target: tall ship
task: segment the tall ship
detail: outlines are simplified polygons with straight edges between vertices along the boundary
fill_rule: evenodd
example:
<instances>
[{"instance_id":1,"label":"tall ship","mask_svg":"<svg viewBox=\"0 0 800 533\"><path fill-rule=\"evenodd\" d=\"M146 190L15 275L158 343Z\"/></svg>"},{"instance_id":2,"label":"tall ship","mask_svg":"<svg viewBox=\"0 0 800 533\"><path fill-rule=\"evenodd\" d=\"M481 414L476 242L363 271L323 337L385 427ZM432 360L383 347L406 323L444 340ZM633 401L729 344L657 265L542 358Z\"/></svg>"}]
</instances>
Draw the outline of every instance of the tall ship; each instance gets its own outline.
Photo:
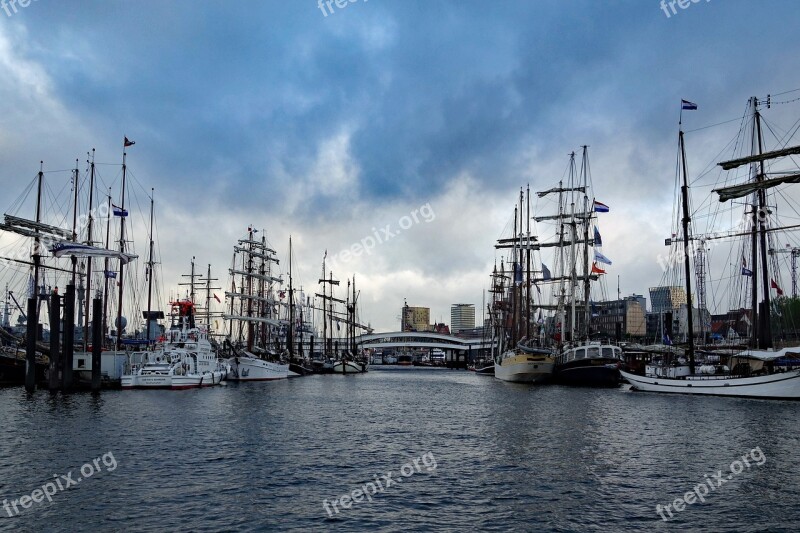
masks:
<instances>
[{"instance_id":1,"label":"tall ship","mask_svg":"<svg viewBox=\"0 0 800 533\"><path fill-rule=\"evenodd\" d=\"M223 317L228 326L227 337L224 343L229 353L228 363L230 367L228 378L233 381L267 381L288 378L290 373L288 353L285 349L285 335L281 334L289 325L288 320L280 318L278 296L278 288L283 282L281 278L273 275L273 266L279 263L274 250L270 248L263 233L260 239L256 239L257 229L250 227L246 237L239 240L235 246L230 275L230 290L225 292L227 309Z\"/></svg>"},{"instance_id":2,"label":"tall ship","mask_svg":"<svg viewBox=\"0 0 800 533\"><path fill-rule=\"evenodd\" d=\"M562 180L557 187L537 193L540 198L557 197L558 212L554 215L535 216L534 222L554 227L554 238L549 242L536 243L540 253L547 247L553 250L552 262L558 270L554 278L543 265L540 283L551 287L551 308L556 311L555 324L551 321L548 338L553 341L556 353L555 380L561 384L587 386L618 386L620 382L619 368L622 361L622 349L604 340L593 340L592 321L592 284L599 285L611 261L602 252L602 240L597 222L598 214L606 213L611 209L593 196L588 151L588 146L582 146L580 170L576 164L576 153L570 154L566 183ZM540 310L546 310L547 305L539 305ZM606 293L600 285L600 293Z\"/></svg>"},{"instance_id":3,"label":"tall ship","mask_svg":"<svg viewBox=\"0 0 800 533\"><path fill-rule=\"evenodd\" d=\"M783 250L795 257L791 243L796 241L798 224L781 222L780 213L797 213L791 205L793 184L800 182L800 172L790 156L800 154L800 146L789 143L798 129L792 127L789 133L775 139L777 147L767 150L764 131L775 132L781 129L765 123L761 109L771 107L772 101L754 97L749 100L747 115L743 118L731 158L718 163L720 177L712 192L718 200L705 220L738 220L732 230L704 232L696 230L691 205L690 187L685 138L681 118L678 139L678 160L676 180L680 187L678 227L667 242L672 248L671 258L675 258L664 275L682 276L687 305L684 349L675 357L664 357L651 362L642 376L623 371L622 375L637 391L775 399L800 399L800 348L792 320L791 305L797 301L796 264L792 258L792 298L784 296L779 258ZM719 243L728 243L723 252L729 271L718 284L726 283L726 293L732 305L738 305L746 318L747 330L738 335L731 329L726 341L701 347L698 341L707 338L703 322L696 327L698 318L704 320L706 286L715 284L706 275L722 262L713 260L715 249ZM681 110L697 110L697 105L682 100ZM789 243L788 250L781 246L779 240ZM696 301L699 305L698 313L693 307ZM784 346L776 346L776 337Z\"/></svg>"},{"instance_id":4,"label":"tall ship","mask_svg":"<svg viewBox=\"0 0 800 533\"><path fill-rule=\"evenodd\" d=\"M370 362L368 356L359 353L356 343L356 329L362 329L371 334L372 328L357 323L357 303L358 295L355 284L355 277L347 282L347 295L345 300L334 296L334 287L339 286L341 281L334 279L332 272L326 271L327 251L322 263L322 277L318 280L322 288L322 293L316 295L320 300L323 306L319 309L323 324L323 334L321 350L316 352L313 362L318 372L341 374L357 374L367 372ZM344 306L344 313L339 309Z\"/></svg>"},{"instance_id":5,"label":"tall ship","mask_svg":"<svg viewBox=\"0 0 800 533\"><path fill-rule=\"evenodd\" d=\"M531 320L533 307L531 288L533 283L532 254L537 239L531 234L530 217L530 189L525 198L520 190L519 204L515 207L513 237L499 239L495 248L510 251L509 263L510 272L506 270L503 260L499 270L495 267L492 277L492 302L488 305L492 334L492 351L494 363L494 376L502 381L525 383L539 383L551 379L555 363L552 350L535 342ZM524 212L528 220L523 220Z\"/></svg>"}]
</instances>

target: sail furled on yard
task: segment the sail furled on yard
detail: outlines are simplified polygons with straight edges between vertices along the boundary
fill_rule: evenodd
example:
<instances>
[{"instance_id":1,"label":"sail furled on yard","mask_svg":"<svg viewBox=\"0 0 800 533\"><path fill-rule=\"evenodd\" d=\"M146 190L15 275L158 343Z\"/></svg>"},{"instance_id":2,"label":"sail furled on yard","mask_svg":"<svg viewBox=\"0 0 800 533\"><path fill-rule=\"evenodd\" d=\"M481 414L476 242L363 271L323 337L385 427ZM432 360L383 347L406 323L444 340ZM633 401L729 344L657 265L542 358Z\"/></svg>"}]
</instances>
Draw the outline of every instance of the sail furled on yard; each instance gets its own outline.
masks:
<instances>
[{"instance_id":1,"label":"sail furled on yard","mask_svg":"<svg viewBox=\"0 0 800 533\"><path fill-rule=\"evenodd\" d=\"M743 197L759 190L772 188L787 183L800 183L800 172L777 177L760 181L754 181L736 185L714 189L712 192L718 193L720 202Z\"/></svg>"},{"instance_id":2,"label":"sail furled on yard","mask_svg":"<svg viewBox=\"0 0 800 533\"><path fill-rule=\"evenodd\" d=\"M83 257L102 258L119 259L124 265L139 257L138 255L100 248L84 244L68 242L58 243L51 247L51 252L55 258L68 257Z\"/></svg>"},{"instance_id":3,"label":"sail furled on yard","mask_svg":"<svg viewBox=\"0 0 800 533\"><path fill-rule=\"evenodd\" d=\"M800 146L796 146L773 151L766 152L728 161L720 162L719 165L724 170L730 170L746 164L754 163L787 156L800 154Z\"/></svg>"}]
</instances>

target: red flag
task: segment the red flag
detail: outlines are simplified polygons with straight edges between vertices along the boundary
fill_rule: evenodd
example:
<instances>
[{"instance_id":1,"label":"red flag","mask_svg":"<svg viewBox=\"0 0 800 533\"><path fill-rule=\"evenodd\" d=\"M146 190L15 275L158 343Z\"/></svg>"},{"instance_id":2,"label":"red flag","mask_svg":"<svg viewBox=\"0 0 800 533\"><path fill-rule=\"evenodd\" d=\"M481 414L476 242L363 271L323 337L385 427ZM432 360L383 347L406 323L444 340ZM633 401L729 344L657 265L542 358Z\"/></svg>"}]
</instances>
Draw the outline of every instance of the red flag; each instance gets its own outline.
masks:
<instances>
[{"instance_id":1,"label":"red flag","mask_svg":"<svg viewBox=\"0 0 800 533\"><path fill-rule=\"evenodd\" d=\"M606 271L597 266L598 265L594 262L593 261L591 273L592 272L593 273L601 274L605 274L607 272Z\"/></svg>"},{"instance_id":2,"label":"red flag","mask_svg":"<svg viewBox=\"0 0 800 533\"><path fill-rule=\"evenodd\" d=\"M215 299L218 303L221 303L221 301L219 297L215 294L213 295Z\"/></svg>"},{"instance_id":3,"label":"red flag","mask_svg":"<svg viewBox=\"0 0 800 533\"><path fill-rule=\"evenodd\" d=\"M783 291L777 284L774 280L771 280L771 288L776 289L777 295L779 296L783 295Z\"/></svg>"},{"instance_id":4,"label":"red flag","mask_svg":"<svg viewBox=\"0 0 800 533\"><path fill-rule=\"evenodd\" d=\"M134 145L135 143L134 141L130 141L125 135L124 140L124 147L128 147Z\"/></svg>"}]
</instances>

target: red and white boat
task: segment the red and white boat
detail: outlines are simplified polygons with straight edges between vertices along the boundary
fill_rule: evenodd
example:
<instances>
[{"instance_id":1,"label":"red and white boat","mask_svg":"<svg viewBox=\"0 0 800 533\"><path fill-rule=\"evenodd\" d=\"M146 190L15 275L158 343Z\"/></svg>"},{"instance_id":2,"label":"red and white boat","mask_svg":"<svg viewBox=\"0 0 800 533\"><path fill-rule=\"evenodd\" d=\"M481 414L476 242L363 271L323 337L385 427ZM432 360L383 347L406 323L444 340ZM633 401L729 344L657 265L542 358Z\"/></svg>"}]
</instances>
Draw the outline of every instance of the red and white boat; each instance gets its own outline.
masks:
<instances>
[{"instance_id":1,"label":"red and white boat","mask_svg":"<svg viewBox=\"0 0 800 533\"><path fill-rule=\"evenodd\" d=\"M227 376L227 367L217 359L209 341L207 329L196 327L194 303L187 300L172 303L173 311L177 310L178 323L165 333L165 342L162 349L147 353L142 365L131 365L130 372L122 375L121 384L122 389L180 389L197 388L218 385Z\"/></svg>"}]
</instances>

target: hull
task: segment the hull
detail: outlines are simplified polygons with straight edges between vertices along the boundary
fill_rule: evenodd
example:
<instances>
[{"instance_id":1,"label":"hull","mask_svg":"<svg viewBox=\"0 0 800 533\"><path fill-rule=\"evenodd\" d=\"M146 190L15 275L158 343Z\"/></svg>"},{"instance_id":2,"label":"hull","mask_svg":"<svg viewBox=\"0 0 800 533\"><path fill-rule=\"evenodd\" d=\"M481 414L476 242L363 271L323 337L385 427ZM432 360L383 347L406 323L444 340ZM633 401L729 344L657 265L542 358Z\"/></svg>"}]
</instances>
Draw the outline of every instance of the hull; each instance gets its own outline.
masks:
<instances>
[{"instance_id":1,"label":"hull","mask_svg":"<svg viewBox=\"0 0 800 533\"><path fill-rule=\"evenodd\" d=\"M552 376L554 369L554 361L552 357L533 356L526 354L517 355L503 358L500 362L495 362L494 369L494 374L496 378L509 382L522 383L537 383L549 380Z\"/></svg>"},{"instance_id":2,"label":"hull","mask_svg":"<svg viewBox=\"0 0 800 533\"><path fill-rule=\"evenodd\" d=\"M367 365L359 363L348 361L344 362L340 361L336 361L333 366L333 374L350 374L363 373L367 371Z\"/></svg>"},{"instance_id":3,"label":"hull","mask_svg":"<svg viewBox=\"0 0 800 533\"><path fill-rule=\"evenodd\" d=\"M225 377L225 373L221 371L216 371L200 375L193 374L187 375L142 375L136 374L123 376L121 380L121 389L158 389L181 390L185 389L207 387L219 385Z\"/></svg>"},{"instance_id":4,"label":"hull","mask_svg":"<svg viewBox=\"0 0 800 533\"><path fill-rule=\"evenodd\" d=\"M232 357L227 362L230 366L230 370L228 374L228 379L234 381L268 381L288 378L289 374L289 365L271 362L249 357Z\"/></svg>"},{"instance_id":5,"label":"hull","mask_svg":"<svg viewBox=\"0 0 800 533\"><path fill-rule=\"evenodd\" d=\"M610 387L620 386L621 378L619 368L619 361L602 358L596 359L587 359L570 362L556 367L554 378L559 384L581 386Z\"/></svg>"},{"instance_id":6,"label":"hull","mask_svg":"<svg viewBox=\"0 0 800 533\"><path fill-rule=\"evenodd\" d=\"M673 393L771 399L800 400L800 369L753 377L690 376L682 379L676 379L661 377L645 377L621 371L621 375L631 384L632 390L648 392Z\"/></svg>"},{"instance_id":7,"label":"hull","mask_svg":"<svg viewBox=\"0 0 800 533\"><path fill-rule=\"evenodd\" d=\"M494 376L495 374L495 369L494 365L488 365L490 366L486 366L479 368L475 368L474 372L478 375L483 375Z\"/></svg>"}]
</instances>

